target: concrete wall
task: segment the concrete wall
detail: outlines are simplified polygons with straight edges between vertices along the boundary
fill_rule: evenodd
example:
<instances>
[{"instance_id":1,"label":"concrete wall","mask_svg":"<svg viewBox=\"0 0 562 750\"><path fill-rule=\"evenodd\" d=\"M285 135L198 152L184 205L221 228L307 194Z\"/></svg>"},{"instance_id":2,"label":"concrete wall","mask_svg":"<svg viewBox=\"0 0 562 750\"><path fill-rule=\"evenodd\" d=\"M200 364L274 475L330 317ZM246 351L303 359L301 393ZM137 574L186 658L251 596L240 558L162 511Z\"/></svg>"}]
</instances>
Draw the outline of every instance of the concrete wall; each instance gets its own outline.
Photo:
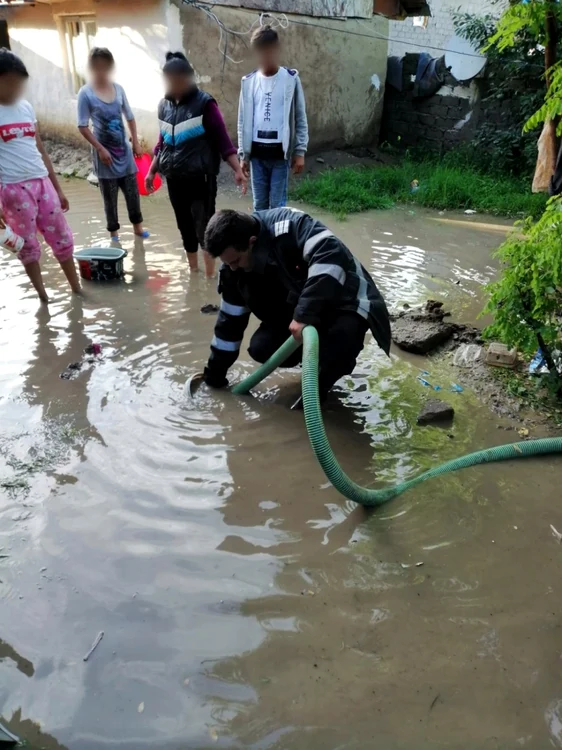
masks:
<instances>
[{"instance_id":1,"label":"concrete wall","mask_svg":"<svg viewBox=\"0 0 562 750\"><path fill-rule=\"evenodd\" d=\"M366 21L318 19L289 16L289 28L281 32L284 49L283 63L299 70L305 92L312 148L372 143L377 139L382 112L387 53L387 41L366 37L378 35L387 36L389 21L381 16ZM215 24L196 9L183 7L180 11L184 33L184 47L201 80L203 87L217 98L232 136L236 139L236 120L241 76L253 70L252 56L243 41L229 39L228 55L240 63L226 62L223 68L223 56L218 48L220 34ZM228 27L238 31L248 31L259 16L249 11L215 6L214 11Z\"/></svg>"},{"instance_id":2,"label":"concrete wall","mask_svg":"<svg viewBox=\"0 0 562 750\"><path fill-rule=\"evenodd\" d=\"M429 49L434 47L444 50L450 37L454 34L453 13L457 11L482 16L488 14L499 16L504 8L508 6L508 0L492 4L490 0L429 0L432 15L427 20L426 28L415 26L412 18L408 18L403 21L390 21L390 36L392 40L389 44L389 55L395 55L401 57L408 52L415 52L426 51L437 57L444 53L436 49Z\"/></svg>"},{"instance_id":3,"label":"concrete wall","mask_svg":"<svg viewBox=\"0 0 562 750\"><path fill-rule=\"evenodd\" d=\"M266 10L271 13L286 13L299 14L320 17L365 18L371 19L373 12L373 0L217 0L216 5L259 10Z\"/></svg>"},{"instance_id":4,"label":"concrete wall","mask_svg":"<svg viewBox=\"0 0 562 750\"><path fill-rule=\"evenodd\" d=\"M167 0L101 0L66 0L52 5L40 4L27 8L15 8L7 14L12 50L24 60L30 73L28 97L35 107L44 133L61 136L69 140L82 141L76 130L76 100L68 70L65 47L57 19L61 15L95 14L98 28L95 44L109 47L115 56L117 79L124 87L136 116L140 134L152 145L159 135L155 114L158 102L162 95L161 67L165 53L171 48L181 47L178 10L170 6Z\"/></svg>"},{"instance_id":5,"label":"concrete wall","mask_svg":"<svg viewBox=\"0 0 562 750\"><path fill-rule=\"evenodd\" d=\"M223 110L232 138L236 142L236 119L241 76L254 69L248 45L249 34L242 39L229 37L228 54L237 64L225 59L219 48L219 28L203 12L183 5L177 0L62 0L58 2L11 10L8 17L11 45L14 52L22 57L30 72L28 98L34 104L44 133L70 140L79 139L76 128L76 100L69 75L60 16L95 13L98 29L95 44L110 47L116 59L118 82L124 86L138 122L139 132L148 144L154 144L158 135L156 112L163 90L160 70L166 51L183 48L194 65L201 86L214 95ZM289 15L290 26L283 33L285 64L299 68L307 100L312 147L371 143L376 140L382 113L388 47L386 41L367 37L388 35L388 20L378 16L365 21L309 18ZM214 11L229 28L250 32L260 18L257 11L215 6Z\"/></svg>"}]
</instances>

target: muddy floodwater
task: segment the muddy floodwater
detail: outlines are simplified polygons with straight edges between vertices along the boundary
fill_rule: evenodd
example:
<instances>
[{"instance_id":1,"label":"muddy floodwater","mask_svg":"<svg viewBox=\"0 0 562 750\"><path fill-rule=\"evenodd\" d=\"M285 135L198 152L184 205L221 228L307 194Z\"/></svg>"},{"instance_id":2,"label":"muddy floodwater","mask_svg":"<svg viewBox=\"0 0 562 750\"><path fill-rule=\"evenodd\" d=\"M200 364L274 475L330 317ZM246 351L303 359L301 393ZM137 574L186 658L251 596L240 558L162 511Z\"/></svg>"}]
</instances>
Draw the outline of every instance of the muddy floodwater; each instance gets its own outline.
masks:
<instances>
[{"instance_id":1,"label":"muddy floodwater","mask_svg":"<svg viewBox=\"0 0 562 750\"><path fill-rule=\"evenodd\" d=\"M199 313L202 305L218 301L215 284L189 274L164 192L145 202L145 218L152 237L136 249L129 228L123 232L127 276L121 284L87 284L84 300L71 299L53 260L45 261L46 282L53 299L48 310L39 306L19 264L7 252L0 255L0 709L3 722L28 741L30 749L109 750L240 748L299 750L562 747L562 549L551 535L550 524L562 529L561 464L557 457L474 468L422 485L373 513L352 505L330 487L311 453L301 414L287 409L300 390L297 370L271 376L252 399L201 389L192 403L185 398L184 382L205 365L215 317ZM462 453L513 440L471 390L452 394L450 371L432 373L457 411L452 431L415 427L415 418L428 391L415 379L425 360L382 355L369 340L355 374L342 383L342 398L325 415L329 438L345 469L362 485L391 483ZM353 217L344 222L323 216L370 270L391 305L443 298L463 322L475 322L485 284L495 275L491 253L503 234L483 218L398 209ZM98 193L84 182L67 186L77 247L101 242L105 236ZM91 341L102 345L102 356L67 380L59 377ZM231 374L238 380L253 368L245 351ZM88 661L82 660L102 630L105 635ZM247 208L249 200L232 198L229 204Z\"/></svg>"}]
</instances>

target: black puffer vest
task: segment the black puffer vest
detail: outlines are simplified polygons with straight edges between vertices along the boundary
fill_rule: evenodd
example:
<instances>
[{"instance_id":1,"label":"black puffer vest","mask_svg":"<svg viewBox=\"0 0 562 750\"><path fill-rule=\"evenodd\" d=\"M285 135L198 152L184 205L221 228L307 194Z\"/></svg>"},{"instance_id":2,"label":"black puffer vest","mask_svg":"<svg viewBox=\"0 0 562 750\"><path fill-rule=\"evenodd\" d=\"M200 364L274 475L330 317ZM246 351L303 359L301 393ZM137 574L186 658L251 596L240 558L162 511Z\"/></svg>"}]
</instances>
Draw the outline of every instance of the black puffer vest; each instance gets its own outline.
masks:
<instances>
[{"instance_id":1,"label":"black puffer vest","mask_svg":"<svg viewBox=\"0 0 562 750\"><path fill-rule=\"evenodd\" d=\"M207 136L203 123L203 112L208 102L215 100L207 93L197 88L191 91L178 103L167 98L160 102L158 113L162 142L159 161L159 171L166 177L187 175L195 173L218 175L220 167L220 155Z\"/></svg>"}]
</instances>

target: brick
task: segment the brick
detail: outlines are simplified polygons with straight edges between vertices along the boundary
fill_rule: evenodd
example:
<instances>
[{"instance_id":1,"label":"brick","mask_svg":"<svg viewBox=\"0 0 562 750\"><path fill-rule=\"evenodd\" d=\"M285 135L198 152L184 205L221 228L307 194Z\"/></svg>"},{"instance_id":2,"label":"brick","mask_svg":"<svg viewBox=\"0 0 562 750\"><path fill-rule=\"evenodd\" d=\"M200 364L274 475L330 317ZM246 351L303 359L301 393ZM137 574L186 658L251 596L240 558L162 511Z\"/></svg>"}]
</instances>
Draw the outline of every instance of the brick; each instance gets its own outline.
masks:
<instances>
[{"instance_id":1,"label":"brick","mask_svg":"<svg viewBox=\"0 0 562 750\"><path fill-rule=\"evenodd\" d=\"M443 131L436 128L427 132L427 139L430 141L442 141L444 137L444 135Z\"/></svg>"},{"instance_id":2,"label":"brick","mask_svg":"<svg viewBox=\"0 0 562 750\"><path fill-rule=\"evenodd\" d=\"M403 117L403 121L409 124L413 125L417 124L419 120L418 119L419 117L417 113L412 110L410 110L410 111L404 114Z\"/></svg>"},{"instance_id":3,"label":"brick","mask_svg":"<svg viewBox=\"0 0 562 750\"><path fill-rule=\"evenodd\" d=\"M438 104L433 107L432 111L435 115L443 118L447 117L448 113L448 108L446 105Z\"/></svg>"},{"instance_id":4,"label":"brick","mask_svg":"<svg viewBox=\"0 0 562 750\"><path fill-rule=\"evenodd\" d=\"M422 125L429 127L433 127L435 123L435 119L432 115L428 114L420 114L419 116L419 120Z\"/></svg>"}]
</instances>

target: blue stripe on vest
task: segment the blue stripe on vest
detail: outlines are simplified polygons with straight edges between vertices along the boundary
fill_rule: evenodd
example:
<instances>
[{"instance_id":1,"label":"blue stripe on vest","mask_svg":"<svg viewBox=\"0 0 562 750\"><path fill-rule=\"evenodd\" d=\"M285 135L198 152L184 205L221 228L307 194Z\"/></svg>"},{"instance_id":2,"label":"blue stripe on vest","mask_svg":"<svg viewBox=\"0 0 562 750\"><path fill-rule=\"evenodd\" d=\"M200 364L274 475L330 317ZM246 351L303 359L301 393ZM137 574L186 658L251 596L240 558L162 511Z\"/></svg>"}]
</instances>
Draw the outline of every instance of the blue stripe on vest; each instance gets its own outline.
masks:
<instances>
[{"instance_id":1,"label":"blue stripe on vest","mask_svg":"<svg viewBox=\"0 0 562 750\"><path fill-rule=\"evenodd\" d=\"M162 138L165 144L171 146L177 146L190 140L204 135L206 131L203 125L202 125L186 130L176 135L175 136L167 132L161 131Z\"/></svg>"},{"instance_id":2,"label":"blue stripe on vest","mask_svg":"<svg viewBox=\"0 0 562 750\"><path fill-rule=\"evenodd\" d=\"M205 129L203 125L199 125L199 126L186 130L180 133L175 136L175 145L179 145L187 141L195 138L200 137L205 134Z\"/></svg>"}]
</instances>

